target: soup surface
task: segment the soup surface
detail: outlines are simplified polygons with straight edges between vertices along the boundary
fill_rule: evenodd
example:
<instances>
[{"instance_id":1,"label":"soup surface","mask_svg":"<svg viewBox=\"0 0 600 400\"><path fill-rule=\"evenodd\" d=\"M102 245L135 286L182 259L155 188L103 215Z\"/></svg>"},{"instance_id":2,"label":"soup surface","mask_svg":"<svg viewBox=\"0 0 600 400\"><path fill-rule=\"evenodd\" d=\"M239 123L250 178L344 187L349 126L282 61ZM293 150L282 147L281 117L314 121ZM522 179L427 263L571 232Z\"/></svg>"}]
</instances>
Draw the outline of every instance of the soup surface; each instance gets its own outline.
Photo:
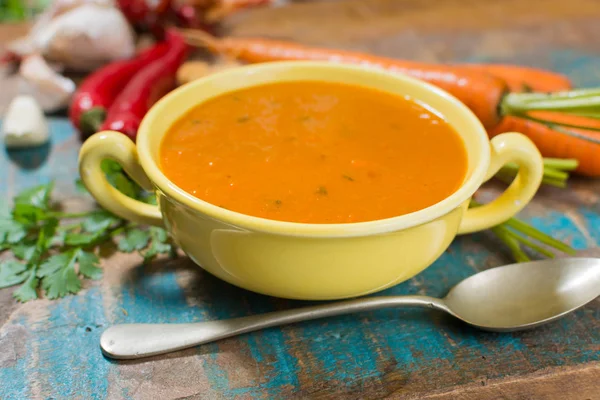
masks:
<instances>
[{"instance_id":1,"label":"soup surface","mask_svg":"<svg viewBox=\"0 0 600 400\"><path fill-rule=\"evenodd\" d=\"M161 169L172 182L192 195L218 206L249 215L276 220L309 223L345 223L375 220L397 216L426 208L449 196L461 185L467 170L466 150L458 134L441 118L413 100L364 87L311 81L269 84L228 93L197 106L174 124L164 137L160 151Z\"/></svg>"}]
</instances>

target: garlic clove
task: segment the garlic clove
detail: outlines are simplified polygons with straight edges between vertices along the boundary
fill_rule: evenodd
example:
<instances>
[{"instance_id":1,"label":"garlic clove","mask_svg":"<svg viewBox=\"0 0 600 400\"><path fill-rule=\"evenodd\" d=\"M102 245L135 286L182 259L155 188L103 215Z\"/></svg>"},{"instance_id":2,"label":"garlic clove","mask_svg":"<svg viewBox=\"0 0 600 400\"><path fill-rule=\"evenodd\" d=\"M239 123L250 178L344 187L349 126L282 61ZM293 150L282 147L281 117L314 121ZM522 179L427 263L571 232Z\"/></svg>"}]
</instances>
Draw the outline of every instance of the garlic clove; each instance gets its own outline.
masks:
<instances>
[{"instance_id":1,"label":"garlic clove","mask_svg":"<svg viewBox=\"0 0 600 400\"><path fill-rule=\"evenodd\" d=\"M25 95L21 95L14 98L10 104L3 120L2 128L2 132L5 144L7 148L23 148L41 146L49 141L49 129L47 121L41 108L33 97Z\"/></svg>"},{"instance_id":2,"label":"garlic clove","mask_svg":"<svg viewBox=\"0 0 600 400\"><path fill-rule=\"evenodd\" d=\"M21 63L19 70L19 74L27 80L33 83L41 88L56 92L57 96L69 97L74 93L76 86L72 80L61 75L54 70L52 68L40 54L32 54L24 58Z\"/></svg>"},{"instance_id":3,"label":"garlic clove","mask_svg":"<svg viewBox=\"0 0 600 400\"><path fill-rule=\"evenodd\" d=\"M20 89L19 94L28 94L33 96L42 106L45 111L54 111L66 106L76 87L75 83L70 79L59 74L50 67L44 58L37 54L33 54L24 58L21 63L19 70L19 74L23 79Z\"/></svg>"}]
</instances>

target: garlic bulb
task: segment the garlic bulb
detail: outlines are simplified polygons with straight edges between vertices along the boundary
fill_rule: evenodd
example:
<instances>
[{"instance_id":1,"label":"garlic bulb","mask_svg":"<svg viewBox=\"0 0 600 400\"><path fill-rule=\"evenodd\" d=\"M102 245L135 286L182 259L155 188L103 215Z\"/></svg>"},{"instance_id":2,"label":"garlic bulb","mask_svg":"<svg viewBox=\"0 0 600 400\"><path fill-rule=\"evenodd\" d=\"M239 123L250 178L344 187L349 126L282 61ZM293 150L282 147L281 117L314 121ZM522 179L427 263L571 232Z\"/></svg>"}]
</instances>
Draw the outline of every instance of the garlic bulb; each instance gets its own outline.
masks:
<instances>
[{"instance_id":1,"label":"garlic bulb","mask_svg":"<svg viewBox=\"0 0 600 400\"><path fill-rule=\"evenodd\" d=\"M35 22L29 31L28 35L12 41L7 46L9 50L21 56L24 56L41 51L35 47L34 39L39 36L43 35L51 21L58 16L78 7L85 4L95 4L107 7L115 7L114 0L54 0L46 10L42 14L38 16Z\"/></svg>"},{"instance_id":2,"label":"garlic bulb","mask_svg":"<svg viewBox=\"0 0 600 400\"><path fill-rule=\"evenodd\" d=\"M91 4L85 4L68 11L52 19L46 28L33 39L36 48L40 49L45 57L58 62L72 69L91 70L111 61L132 57L135 52L135 44L134 35L132 30L122 13L117 8Z\"/></svg>"},{"instance_id":3,"label":"garlic bulb","mask_svg":"<svg viewBox=\"0 0 600 400\"><path fill-rule=\"evenodd\" d=\"M49 128L45 117L39 105L34 98L30 96L22 95L13 99L3 120L2 131L6 147L11 148L33 147L41 145L49 141Z\"/></svg>"},{"instance_id":4,"label":"garlic bulb","mask_svg":"<svg viewBox=\"0 0 600 400\"><path fill-rule=\"evenodd\" d=\"M135 52L135 41L134 32L121 12L116 7L113 0L55 0L50 8L43 14L39 18L32 28L27 37L19 39L9 44L9 49L21 55L39 53L50 60L58 62L70 69L85 71L91 71L111 61L132 57Z\"/></svg>"}]
</instances>

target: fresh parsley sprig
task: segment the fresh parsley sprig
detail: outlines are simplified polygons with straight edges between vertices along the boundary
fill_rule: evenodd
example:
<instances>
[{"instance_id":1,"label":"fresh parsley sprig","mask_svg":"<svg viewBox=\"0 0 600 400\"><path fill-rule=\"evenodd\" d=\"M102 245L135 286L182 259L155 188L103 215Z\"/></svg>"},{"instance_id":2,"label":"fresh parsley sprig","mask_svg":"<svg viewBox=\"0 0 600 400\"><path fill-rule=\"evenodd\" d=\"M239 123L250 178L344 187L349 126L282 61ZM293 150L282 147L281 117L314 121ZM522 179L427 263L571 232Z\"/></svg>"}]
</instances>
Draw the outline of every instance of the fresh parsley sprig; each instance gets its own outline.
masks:
<instances>
[{"instance_id":1,"label":"fresh parsley sprig","mask_svg":"<svg viewBox=\"0 0 600 400\"><path fill-rule=\"evenodd\" d=\"M0 215L0 253L12 253L12 257L0 260L0 288L22 284L13 294L16 299L23 302L37 298L42 289L48 298L53 299L81 291L83 278L96 279L102 275L97 254L101 245L112 243L121 251L130 253L137 250L147 263L160 254L175 254L175 250L165 230L155 227L141 227L126 221L105 210L99 209L81 213L61 212L51 200L54 184L50 183L24 190L15 197L12 210L7 215ZM128 177L116 162L105 161L102 168L113 186L128 196L154 205L156 201L154 194L146 192ZM79 192L85 192L84 186L77 180L76 186Z\"/></svg>"}]
</instances>

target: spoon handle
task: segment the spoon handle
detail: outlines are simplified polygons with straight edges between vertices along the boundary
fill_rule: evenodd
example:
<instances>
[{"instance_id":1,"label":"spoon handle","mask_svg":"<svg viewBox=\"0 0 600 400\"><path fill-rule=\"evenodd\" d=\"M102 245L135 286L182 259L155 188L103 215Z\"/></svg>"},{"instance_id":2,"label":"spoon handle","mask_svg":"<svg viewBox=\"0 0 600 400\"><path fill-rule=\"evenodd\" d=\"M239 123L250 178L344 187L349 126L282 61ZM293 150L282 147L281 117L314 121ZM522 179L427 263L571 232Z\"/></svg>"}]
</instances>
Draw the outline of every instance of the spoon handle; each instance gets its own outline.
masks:
<instances>
[{"instance_id":1,"label":"spoon handle","mask_svg":"<svg viewBox=\"0 0 600 400\"><path fill-rule=\"evenodd\" d=\"M178 324L126 324L118 325L108 328L102 335L100 342L102 350L107 357L118 359L133 359L166 353L261 329L303 321L378 309L389 307L398 307L402 306L432 308L449 312L443 300L425 296L390 296L357 299L295 309L280 311L245 317L196 323Z\"/></svg>"}]
</instances>

